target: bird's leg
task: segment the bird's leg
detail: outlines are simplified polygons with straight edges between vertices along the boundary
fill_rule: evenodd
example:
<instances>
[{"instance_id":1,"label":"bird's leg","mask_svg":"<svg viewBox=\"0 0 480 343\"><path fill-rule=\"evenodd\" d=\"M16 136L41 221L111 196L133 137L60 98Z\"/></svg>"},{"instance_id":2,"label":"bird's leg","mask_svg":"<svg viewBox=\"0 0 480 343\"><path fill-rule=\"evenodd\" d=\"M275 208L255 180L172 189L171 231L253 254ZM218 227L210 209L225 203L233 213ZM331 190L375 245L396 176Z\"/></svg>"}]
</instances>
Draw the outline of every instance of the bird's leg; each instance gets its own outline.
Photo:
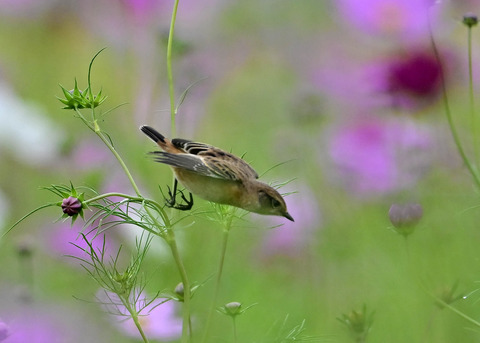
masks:
<instances>
[{"instance_id":1,"label":"bird's leg","mask_svg":"<svg viewBox=\"0 0 480 343\"><path fill-rule=\"evenodd\" d=\"M191 193L189 193L189 199L186 198L182 190L178 191L177 188L178 186L178 182L176 178L174 181L173 189L173 193L170 188L169 186L168 189L168 193L170 198L166 199L165 198L166 204L167 206L173 208L178 209L184 211L189 210L192 208L193 204L193 197ZM177 191L179 192L182 198L185 202L185 204L177 204L176 202L176 198Z\"/></svg>"}]
</instances>

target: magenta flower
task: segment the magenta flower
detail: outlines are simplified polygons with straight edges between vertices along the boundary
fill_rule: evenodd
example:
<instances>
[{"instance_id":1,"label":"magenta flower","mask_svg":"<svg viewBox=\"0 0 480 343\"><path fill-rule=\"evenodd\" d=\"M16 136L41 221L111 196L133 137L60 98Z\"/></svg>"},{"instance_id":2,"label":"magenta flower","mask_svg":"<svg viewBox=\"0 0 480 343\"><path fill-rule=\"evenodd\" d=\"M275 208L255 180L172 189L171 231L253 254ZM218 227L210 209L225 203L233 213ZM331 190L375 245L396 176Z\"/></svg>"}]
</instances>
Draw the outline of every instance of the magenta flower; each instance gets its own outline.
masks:
<instances>
[{"instance_id":1,"label":"magenta flower","mask_svg":"<svg viewBox=\"0 0 480 343\"><path fill-rule=\"evenodd\" d=\"M393 105L409 108L423 104L427 104L438 98L441 88L441 66L433 54L422 51L411 51L399 58L394 59L385 65L385 74L384 85L385 91L391 95Z\"/></svg>"},{"instance_id":2,"label":"magenta flower","mask_svg":"<svg viewBox=\"0 0 480 343\"><path fill-rule=\"evenodd\" d=\"M434 4L434 0L365 0L361 1L355 0L337 0L336 3L343 21L350 23L357 28L367 33L372 34L394 36L408 39L410 40L417 37L426 37L428 33L428 25L427 16L429 8Z\"/></svg>"},{"instance_id":3,"label":"magenta flower","mask_svg":"<svg viewBox=\"0 0 480 343\"><path fill-rule=\"evenodd\" d=\"M372 195L392 192L413 185L423 173L428 165L428 151L430 147L430 139L427 132L419 126L407 121L386 121L378 119L367 119L362 121L358 120L351 124L338 128L331 138L328 144L328 151L335 168L332 174L342 186L359 195Z\"/></svg>"},{"instance_id":4,"label":"magenta flower","mask_svg":"<svg viewBox=\"0 0 480 343\"><path fill-rule=\"evenodd\" d=\"M177 339L181 336L182 328L182 319L177 316L177 307L175 301L169 301L162 304L165 299L160 298L156 299L151 303L146 306L145 295L140 293L139 299L136 303L137 311L140 311L140 323L145 334L150 339L155 339L165 341L169 341ZM137 338L141 337L136 326L124 305L122 305L117 295L112 293L101 290L98 297L107 312L110 313L115 326L125 334L131 337Z\"/></svg>"}]
</instances>

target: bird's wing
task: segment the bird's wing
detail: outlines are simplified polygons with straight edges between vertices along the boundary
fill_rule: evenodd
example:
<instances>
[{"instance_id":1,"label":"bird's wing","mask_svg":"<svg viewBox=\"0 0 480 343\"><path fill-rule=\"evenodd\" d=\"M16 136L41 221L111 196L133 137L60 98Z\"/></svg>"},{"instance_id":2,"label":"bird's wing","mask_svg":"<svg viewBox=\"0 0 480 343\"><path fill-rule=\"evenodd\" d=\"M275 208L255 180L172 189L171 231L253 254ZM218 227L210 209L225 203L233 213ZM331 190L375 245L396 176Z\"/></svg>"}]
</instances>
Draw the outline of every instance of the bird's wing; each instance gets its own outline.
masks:
<instances>
[{"instance_id":1,"label":"bird's wing","mask_svg":"<svg viewBox=\"0 0 480 343\"><path fill-rule=\"evenodd\" d=\"M184 151L186 153L174 154L161 151L154 153L156 161L176 167L182 168L193 171L206 176L235 181L242 181L246 179L258 178L258 175L252 167L242 159L213 146L207 144L181 139L173 139L172 144L176 147Z\"/></svg>"}]
</instances>

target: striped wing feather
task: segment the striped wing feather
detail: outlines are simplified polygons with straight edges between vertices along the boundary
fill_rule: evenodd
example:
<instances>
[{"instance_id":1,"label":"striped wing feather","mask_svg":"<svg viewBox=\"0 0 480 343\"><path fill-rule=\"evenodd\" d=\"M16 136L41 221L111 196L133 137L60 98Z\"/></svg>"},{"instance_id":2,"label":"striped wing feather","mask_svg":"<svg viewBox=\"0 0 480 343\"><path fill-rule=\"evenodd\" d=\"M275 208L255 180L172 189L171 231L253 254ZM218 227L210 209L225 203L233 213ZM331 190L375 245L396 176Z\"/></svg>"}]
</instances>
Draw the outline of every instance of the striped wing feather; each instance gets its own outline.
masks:
<instances>
[{"instance_id":1,"label":"striped wing feather","mask_svg":"<svg viewBox=\"0 0 480 343\"><path fill-rule=\"evenodd\" d=\"M173 154L165 152L155 152L157 161L163 163L193 171L206 176L235 181L240 181L253 178L258 178L258 174L250 165L240 158L213 146L206 144L177 138L172 140L172 145L186 152L183 154Z\"/></svg>"}]
</instances>

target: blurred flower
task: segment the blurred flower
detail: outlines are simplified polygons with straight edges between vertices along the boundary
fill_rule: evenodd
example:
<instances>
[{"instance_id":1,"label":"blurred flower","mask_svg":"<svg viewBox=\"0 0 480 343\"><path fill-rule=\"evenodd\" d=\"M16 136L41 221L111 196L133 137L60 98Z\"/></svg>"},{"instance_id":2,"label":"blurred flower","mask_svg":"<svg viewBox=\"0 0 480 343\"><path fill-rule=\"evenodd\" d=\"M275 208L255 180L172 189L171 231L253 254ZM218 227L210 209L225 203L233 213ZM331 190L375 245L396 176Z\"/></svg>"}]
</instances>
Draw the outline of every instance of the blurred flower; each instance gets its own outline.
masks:
<instances>
[{"instance_id":1,"label":"blurred flower","mask_svg":"<svg viewBox=\"0 0 480 343\"><path fill-rule=\"evenodd\" d=\"M328 153L335 166L335 171L331 174L347 189L359 195L372 195L393 192L412 185L419 179L428 165L427 153L431 145L429 136L425 129L408 121L387 121L379 119L367 119L362 121L358 120L351 124L338 128L333 134L328 144Z\"/></svg>"},{"instance_id":2,"label":"blurred flower","mask_svg":"<svg viewBox=\"0 0 480 343\"><path fill-rule=\"evenodd\" d=\"M139 318L140 324L147 337L164 341L168 341L177 339L181 336L182 328L182 319L176 316L177 305L174 301L170 301L162 303L166 299L158 298L148 304L143 293L136 296L137 300L135 303L137 312L141 312ZM111 317L116 327L129 337L140 338L138 330L129 313L116 294L100 290L98 297L106 311L111 314Z\"/></svg>"},{"instance_id":3,"label":"blurred flower","mask_svg":"<svg viewBox=\"0 0 480 343\"><path fill-rule=\"evenodd\" d=\"M359 29L369 34L392 35L410 40L416 37L425 37L428 33L428 8L434 4L434 0L365 0L361 1L355 0L339 0L334 3L336 3L342 17L342 21L350 23Z\"/></svg>"},{"instance_id":4,"label":"blurred flower","mask_svg":"<svg viewBox=\"0 0 480 343\"><path fill-rule=\"evenodd\" d=\"M97 235L97 230L91 230L91 228L84 229L84 224L80 221L76 221L73 225L68 222L64 222L49 228L43 229L46 233L45 237L47 240L46 244L50 253L52 253L64 256L72 256L89 261L89 257L82 249L89 251L90 247L83 238L80 233L84 231L85 237L95 250L97 252L105 248L105 257L114 256L118 250L118 245L109 230L105 231L101 234ZM68 260L78 266L78 261L71 259Z\"/></svg>"},{"instance_id":5,"label":"blurred flower","mask_svg":"<svg viewBox=\"0 0 480 343\"><path fill-rule=\"evenodd\" d=\"M5 148L11 152L13 156L25 163L36 165L41 165L50 166L53 160L59 155L61 142L63 138L62 130L49 120L45 114L38 106L27 103L21 99L8 87L4 83L0 82L0 124L0 149Z\"/></svg>"},{"instance_id":6,"label":"blurred flower","mask_svg":"<svg viewBox=\"0 0 480 343\"><path fill-rule=\"evenodd\" d=\"M108 150L106 146L90 139L81 139L80 141L75 143L72 153L71 158L76 170L77 169L85 170L102 167L112 159L112 155Z\"/></svg>"},{"instance_id":7,"label":"blurred flower","mask_svg":"<svg viewBox=\"0 0 480 343\"><path fill-rule=\"evenodd\" d=\"M163 0L124 0L120 2L123 3L128 14L139 24L144 24L149 21L159 19L159 15L162 13L170 13L171 11L170 5L173 5L173 2L169 3L169 7L165 5L168 3Z\"/></svg>"},{"instance_id":8,"label":"blurred flower","mask_svg":"<svg viewBox=\"0 0 480 343\"><path fill-rule=\"evenodd\" d=\"M25 297L23 291L21 295L17 292L22 285L16 284L8 284L2 283L0 286L0 315L2 319L0 322L0 342L5 343L62 343L107 342L112 336L112 331L108 332L105 327L97 323L91 313L86 313L77 306L74 311L72 308L58 305L61 300L61 296L57 297L56 301L44 302L37 301L33 302L30 297ZM3 338L7 333L7 339Z\"/></svg>"},{"instance_id":9,"label":"blurred flower","mask_svg":"<svg viewBox=\"0 0 480 343\"><path fill-rule=\"evenodd\" d=\"M54 317L44 311L41 313L29 307L28 310L26 309L20 313L15 315L15 319L11 321L8 330L8 336L5 340L0 340L3 343L23 343L28 342L41 343L64 342L68 341L69 336L66 331L59 321L56 321Z\"/></svg>"},{"instance_id":10,"label":"blurred flower","mask_svg":"<svg viewBox=\"0 0 480 343\"><path fill-rule=\"evenodd\" d=\"M389 213L389 218L396 231L397 232L405 237L412 233L418 223L421 219L423 215L423 209L420 204L412 203L408 203L403 205L398 204L394 204L390 206Z\"/></svg>"},{"instance_id":11,"label":"blurred flower","mask_svg":"<svg viewBox=\"0 0 480 343\"><path fill-rule=\"evenodd\" d=\"M294 223L279 217L268 217L267 219L269 224L276 227L265 232L261 248L261 255L268 258L280 256L286 256L292 258L298 257L304 252L312 238L315 229L318 229L321 225L321 217L318 204L313 193L305 186L298 188L297 192L286 197L285 199L287 203L289 212L295 220ZM283 192L284 188L279 190Z\"/></svg>"},{"instance_id":12,"label":"blurred flower","mask_svg":"<svg viewBox=\"0 0 480 343\"><path fill-rule=\"evenodd\" d=\"M60 1L61 0L0 0L0 13L2 16L15 17L30 18L37 17L54 8L59 5Z\"/></svg>"},{"instance_id":13,"label":"blurred flower","mask_svg":"<svg viewBox=\"0 0 480 343\"><path fill-rule=\"evenodd\" d=\"M405 55L387 62L385 66L385 77L383 81L385 91L389 93L392 97L392 105L397 108L397 106L410 108L420 104L428 104L433 100L438 98L441 88L441 65L433 54L421 50L417 51L408 51Z\"/></svg>"},{"instance_id":14,"label":"blurred flower","mask_svg":"<svg viewBox=\"0 0 480 343\"><path fill-rule=\"evenodd\" d=\"M4 342L5 340L9 335L9 329L8 325L1 320L1 317L0 320L0 342Z\"/></svg>"}]
</instances>

